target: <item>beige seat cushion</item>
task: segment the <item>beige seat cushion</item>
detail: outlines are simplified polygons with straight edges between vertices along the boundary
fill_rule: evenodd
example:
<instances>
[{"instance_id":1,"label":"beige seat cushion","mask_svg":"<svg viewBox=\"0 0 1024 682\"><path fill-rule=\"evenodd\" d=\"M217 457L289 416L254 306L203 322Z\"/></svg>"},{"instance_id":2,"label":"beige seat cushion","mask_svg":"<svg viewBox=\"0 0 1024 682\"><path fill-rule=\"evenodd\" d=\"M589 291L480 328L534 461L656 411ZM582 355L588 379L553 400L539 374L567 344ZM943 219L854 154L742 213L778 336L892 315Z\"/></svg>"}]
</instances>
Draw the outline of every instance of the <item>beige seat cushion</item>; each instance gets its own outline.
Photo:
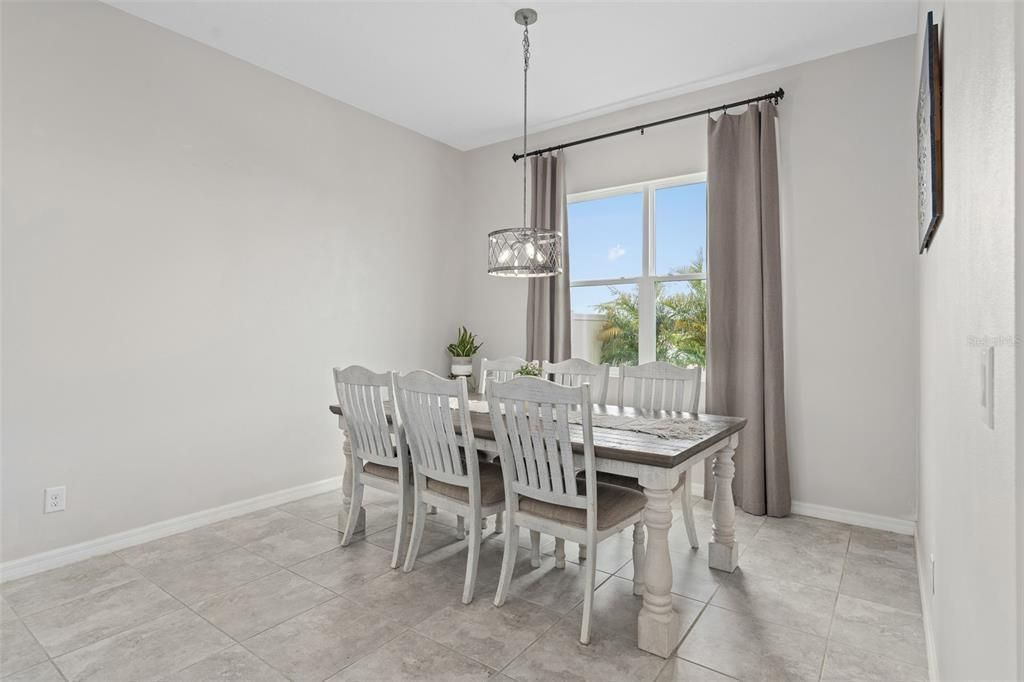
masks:
<instances>
[{"instance_id":1,"label":"beige seat cushion","mask_svg":"<svg viewBox=\"0 0 1024 682\"><path fill-rule=\"evenodd\" d=\"M390 467L371 462L365 462L363 469L364 474L395 481L397 482L399 477L399 471L397 467Z\"/></svg>"},{"instance_id":2,"label":"beige seat cushion","mask_svg":"<svg viewBox=\"0 0 1024 682\"><path fill-rule=\"evenodd\" d=\"M599 482L628 488L642 492L643 488L637 479L620 475L602 472L597 472L597 479ZM581 481L585 480L585 472L581 471L577 473L577 479ZM676 490L682 485L683 479L681 476L679 483L675 486L674 490Z\"/></svg>"},{"instance_id":3,"label":"beige seat cushion","mask_svg":"<svg viewBox=\"0 0 1024 682\"><path fill-rule=\"evenodd\" d=\"M481 495L481 504L487 506L498 503L504 500L504 486L501 467L497 464L481 462L479 466ZM469 502L469 491L467 487L459 486L428 478L427 483L427 488L433 491L454 499L467 503Z\"/></svg>"},{"instance_id":4,"label":"beige seat cushion","mask_svg":"<svg viewBox=\"0 0 1024 682\"><path fill-rule=\"evenodd\" d=\"M597 530L604 530L612 527L643 510L647 501L643 493L627 488L598 482L597 487ZM519 500L520 511L556 521L580 528L586 528L586 510L582 509L557 505L520 495Z\"/></svg>"}]
</instances>

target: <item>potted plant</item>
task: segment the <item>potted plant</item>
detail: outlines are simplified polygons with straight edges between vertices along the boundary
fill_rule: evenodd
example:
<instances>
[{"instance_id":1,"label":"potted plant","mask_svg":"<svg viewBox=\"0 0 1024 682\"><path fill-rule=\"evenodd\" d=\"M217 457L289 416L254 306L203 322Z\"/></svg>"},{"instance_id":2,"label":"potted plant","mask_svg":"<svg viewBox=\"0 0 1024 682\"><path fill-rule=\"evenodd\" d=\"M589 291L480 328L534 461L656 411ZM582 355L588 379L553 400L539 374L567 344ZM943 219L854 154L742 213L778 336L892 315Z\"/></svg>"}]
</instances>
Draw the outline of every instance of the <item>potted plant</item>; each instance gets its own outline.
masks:
<instances>
[{"instance_id":1,"label":"potted plant","mask_svg":"<svg viewBox=\"0 0 1024 682\"><path fill-rule=\"evenodd\" d=\"M517 376L530 376L539 377L541 374L541 367L539 361L531 361L522 366L513 373Z\"/></svg>"},{"instance_id":2,"label":"potted plant","mask_svg":"<svg viewBox=\"0 0 1024 682\"><path fill-rule=\"evenodd\" d=\"M457 341L447 346L447 350L451 356L451 373L452 377L464 376L469 377L473 374L472 356L482 347L482 343L477 343L476 336L469 332L464 326L459 329Z\"/></svg>"}]
</instances>

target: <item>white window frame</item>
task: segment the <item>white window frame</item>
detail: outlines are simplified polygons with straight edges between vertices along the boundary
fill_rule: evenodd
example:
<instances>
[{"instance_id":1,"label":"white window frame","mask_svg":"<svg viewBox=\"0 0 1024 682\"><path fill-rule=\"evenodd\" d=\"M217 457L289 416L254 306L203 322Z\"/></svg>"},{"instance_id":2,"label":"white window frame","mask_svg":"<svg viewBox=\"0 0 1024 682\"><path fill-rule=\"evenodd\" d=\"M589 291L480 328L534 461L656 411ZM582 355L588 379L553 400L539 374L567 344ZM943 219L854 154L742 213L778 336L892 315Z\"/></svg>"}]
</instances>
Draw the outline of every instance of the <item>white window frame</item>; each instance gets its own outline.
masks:
<instances>
[{"instance_id":1,"label":"white window frame","mask_svg":"<svg viewBox=\"0 0 1024 682\"><path fill-rule=\"evenodd\" d=\"M603 189L580 192L567 195L568 204L629 194L641 193L643 202L642 215L642 246L643 250L641 276L634 277L588 280L570 280L570 287L638 285L639 293L638 303L640 315L638 362L642 364L656 360L655 297L655 282L706 280L709 267L705 248L705 264L702 273L688 273L680 275L656 275L655 204L656 190L665 188L706 182L707 172L700 172Z\"/></svg>"}]
</instances>

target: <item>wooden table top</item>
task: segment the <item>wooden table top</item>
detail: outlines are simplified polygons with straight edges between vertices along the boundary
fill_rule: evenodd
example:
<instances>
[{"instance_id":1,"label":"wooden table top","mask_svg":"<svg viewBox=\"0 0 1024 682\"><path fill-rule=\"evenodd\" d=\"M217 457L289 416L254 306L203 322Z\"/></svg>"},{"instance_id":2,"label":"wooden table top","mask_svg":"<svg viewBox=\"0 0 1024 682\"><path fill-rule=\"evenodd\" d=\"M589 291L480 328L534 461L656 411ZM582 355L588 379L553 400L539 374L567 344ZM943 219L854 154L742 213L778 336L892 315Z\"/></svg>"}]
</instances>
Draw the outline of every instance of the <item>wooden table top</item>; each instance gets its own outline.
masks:
<instances>
[{"instance_id":1,"label":"wooden table top","mask_svg":"<svg viewBox=\"0 0 1024 682\"><path fill-rule=\"evenodd\" d=\"M662 438L649 434L631 431L593 426L594 448L596 457L666 468L674 467L738 432L746 426L745 418L678 412L639 410L630 407L604 406L595 405L592 412L597 415L640 417L652 419L678 418L683 417L696 420L717 427L710 435L685 438ZM494 441L495 437L489 412L471 411L471 421L475 438ZM579 425L570 424L570 433L573 438L574 451L582 453L582 438ZM340 405L329 405L330 412L342 416Z\"/></svg>"}]
</instances>

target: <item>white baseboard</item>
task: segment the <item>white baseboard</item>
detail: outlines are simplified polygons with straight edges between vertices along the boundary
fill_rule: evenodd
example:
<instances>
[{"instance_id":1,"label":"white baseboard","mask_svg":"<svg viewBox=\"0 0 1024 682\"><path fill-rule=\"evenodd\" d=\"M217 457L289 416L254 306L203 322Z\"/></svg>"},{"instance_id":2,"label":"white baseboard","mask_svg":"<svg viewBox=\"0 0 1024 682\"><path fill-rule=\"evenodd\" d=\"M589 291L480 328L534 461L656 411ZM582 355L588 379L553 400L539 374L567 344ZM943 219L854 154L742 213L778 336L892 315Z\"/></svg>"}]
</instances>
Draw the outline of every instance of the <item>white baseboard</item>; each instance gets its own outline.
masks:
<instances>
[{"instance_id":1,"label":"white baseboard","mask_svg":"<svg viewBox=\"0 0 1024 682\"><path fill-rule=\"evenodd\" d=\"M794 500L791 504L791 513L859 526L909 535L914 535L916 530L916 521L896 518L815 504L802 502Z\"/></svg>"},{"instance_id":2,"label":"white baseboard","mask_svg":"<svg viewBox=\"0 0 1024 682\"><path fill-rule=\"evenodd\" d=\"M931 615L930 562L924 562L924 553L920 544L920 539L915 531L915 551L922 612L929 680L935 681L939 680L938 669Z\"/></svg>"},{"instance_id":3,"label":"white baseboard","mask_svg":"<svg viewBox=\"0 0 1024 682\"><path fill-rule=\"evenodd\" d=\"M182 532L239 515L282 504L332 490L340 487L341 477L335 477L302 485L170 519L88 541L43 552L18 559L0 563L0 583L30 575Z\"/></svg>"}]
</instances>

